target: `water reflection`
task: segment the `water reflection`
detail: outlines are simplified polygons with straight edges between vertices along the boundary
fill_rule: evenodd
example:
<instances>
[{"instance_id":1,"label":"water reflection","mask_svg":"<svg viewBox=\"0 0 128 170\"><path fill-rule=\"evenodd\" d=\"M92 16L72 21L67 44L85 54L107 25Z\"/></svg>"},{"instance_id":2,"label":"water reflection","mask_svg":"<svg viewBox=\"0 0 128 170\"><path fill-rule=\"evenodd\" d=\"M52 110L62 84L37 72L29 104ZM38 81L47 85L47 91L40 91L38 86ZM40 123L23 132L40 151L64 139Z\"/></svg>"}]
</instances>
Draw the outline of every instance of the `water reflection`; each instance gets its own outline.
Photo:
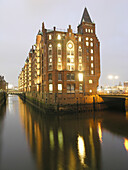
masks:
<instances>
[{"instance_id":1,"label":"water reflection","mask_svg":"<svg viewBox=\"0 0 128 170\"><path fill-rule=\"evenodd\" d=\"M102 134L101 123L98 123L98 131L99 137L101 144L103 142L102 138Z\"/></svg>"},{"instance_id":2,"label":"water reflection","mask_svg":"<svg viewBox=\"0 0 128 170\"><path fill-rule=\"evenodd\" d=\"M124 138L124 145L127 152L128 152L128 139Z\"/></svg>"},{"instance_id":3,"label":"water reflection","mask_svg":"<svg viewBox=\"0 0 128 170\"><path fill-rule=\"evenodd\" d=\"M3 120L5 116L6 112L6 106L4 103L0 108L0 161L1 159L2 145L2 136L1 138L2 134L1 136L2 132L4 123Z\"/></svg>"},{"instance_id":4,"label":"water reflection","mask_svg":"<svg viewBox=\"0 0 128 170\"><path fill-rule=\"evenodd\" d=\"M86 157L85 145L84 140L82 136L78 136L78 140L77 138L78 142L78 152L80 159L81 163L84 167L88 167L87 166L84 161Z\"/></svg>"},{"instance_id":5,"label":"water reflection","mask_svg":"<svg viewBox=\"0 0 128 170\"><path fill-rule=\"evenodd\" d=\"M35 109L30 106L25 104L19 99L19 104L20 116L23 127L24 127L27 140L34 158L37 164L37 169L42 170L76 170L85 169L98 170L102 169L103 170L109 168L111 166L113 170L122 169L122 163L124 167L128 168L127 163L128 155L125 154L128 152L128 135L127 131L128 127L128 121L122 115L111 113L113 114L105 113L105 112L94 114L93 113L76 115L54 116L42 116L39 111Z\"/></svg>"},{"instance_id":6,"label":"water reflection","mask_svg":"<svg viewBox=\"0 0 128 170\"><path fill-rule=\"evenodd\" d=\"M83 168L84 169L100 169L99 162L100 164L100 144L98 136L97 127L98 122L94 122L93 119L80 119L73 116L55 117L48 117L42 118L41 114L37 112L34 108L24 105L20 100L20 115L22 124L25 129L26 136L32 152L36 160L38 169L61 170L59 169L66 170L64 169L74 170Z\"/></svg>"}]
</instances>

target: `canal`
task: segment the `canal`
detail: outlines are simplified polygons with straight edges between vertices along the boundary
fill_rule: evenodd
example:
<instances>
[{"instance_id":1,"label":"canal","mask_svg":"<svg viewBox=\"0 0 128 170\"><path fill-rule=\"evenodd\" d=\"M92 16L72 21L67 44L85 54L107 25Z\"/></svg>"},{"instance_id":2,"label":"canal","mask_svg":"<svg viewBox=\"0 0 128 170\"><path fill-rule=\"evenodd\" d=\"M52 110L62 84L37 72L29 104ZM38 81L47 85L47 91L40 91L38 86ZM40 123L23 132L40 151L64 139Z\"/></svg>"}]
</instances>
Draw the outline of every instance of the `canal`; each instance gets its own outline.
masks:
<instances>
[{"instance_id":1,"label":"canal","mask_svg":"<svg viewBox=\"0 0 128 170\"><path fill-rule=\"evenodd\" d=\"M85 170L128 170L128 119L127 114L109 111L105 111L92 113L83 113L67 115L56 116L50 115L42 115L40 111L25 103L17 96L13 96L9 95L6 104L0 108L0 170Z\"/></svg>"}]
</instances>

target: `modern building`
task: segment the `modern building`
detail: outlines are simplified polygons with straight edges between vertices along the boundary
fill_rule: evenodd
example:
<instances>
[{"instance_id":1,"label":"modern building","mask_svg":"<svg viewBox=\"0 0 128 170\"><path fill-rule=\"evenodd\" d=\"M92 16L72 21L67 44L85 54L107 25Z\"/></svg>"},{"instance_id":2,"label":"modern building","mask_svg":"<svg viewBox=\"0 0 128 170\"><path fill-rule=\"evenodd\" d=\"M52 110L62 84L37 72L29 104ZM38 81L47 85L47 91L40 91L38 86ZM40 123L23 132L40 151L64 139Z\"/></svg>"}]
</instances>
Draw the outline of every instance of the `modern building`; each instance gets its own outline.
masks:
<instances>
[{"instance_id":1,"label":"modern building","mask_svg":"<svg viewBox=\"0 0 128 170\"><path fill-rule=\"evenodd\" d=\"M19 89L29 95L40 98L43 102L50 103L74 103L79 102L84 103L87 95L97 94L97 88L100 76L100 44L95 32L95 23L93 23L88 12L86 8L85 9L81 21L77 28L77 33L74 33L70 24L67 31L58 30L56 27L50 30L45 28L44 22L42 25L42 31L39 31L36 37L36 44L32 46L32 48L30 51L24 66L20 74L18 79L19 83Z\"/></svg>"}]
</instances>

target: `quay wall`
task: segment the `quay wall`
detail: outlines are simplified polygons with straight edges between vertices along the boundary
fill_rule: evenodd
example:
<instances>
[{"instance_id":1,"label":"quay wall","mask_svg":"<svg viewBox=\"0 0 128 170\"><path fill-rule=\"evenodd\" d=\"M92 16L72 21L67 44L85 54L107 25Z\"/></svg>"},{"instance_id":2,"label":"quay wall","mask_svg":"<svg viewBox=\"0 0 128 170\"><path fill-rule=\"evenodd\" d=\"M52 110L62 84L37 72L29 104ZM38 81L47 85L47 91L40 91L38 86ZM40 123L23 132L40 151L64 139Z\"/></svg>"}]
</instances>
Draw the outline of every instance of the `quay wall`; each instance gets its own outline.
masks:
<instances>
[{"instance_id":1,"label":"quay wall","mask_svg":"<svg viewBox=\"0 0 128 170\"><path fill-rule=\"evenodd\" d=\"M7 95L6 92L0 92L0 107L5 103Z\"/></svg>"},{"instance_id":2,"label":"quay wall","mask_svg":"<svg viewBox=\"0 0 128 170\"><path fill-rule=\"evenodd\" d=\"M49 102L49 100L45 101L42 99L41 98L40 94L37 93L33 95L32 93L24 93L19 95L22 100L23 98L23 100L37 108L38 108L43 111L44 114L48 113L53 114L60 113L58 114L69 113L85 112L89 112L103 110L107 108L102 99L102 98L97 95L87 96L82 100L85 100L81 102L80 103L78 99L77 102L73 103L65 103L53 102Z\"/></svg>"}]
</instances>

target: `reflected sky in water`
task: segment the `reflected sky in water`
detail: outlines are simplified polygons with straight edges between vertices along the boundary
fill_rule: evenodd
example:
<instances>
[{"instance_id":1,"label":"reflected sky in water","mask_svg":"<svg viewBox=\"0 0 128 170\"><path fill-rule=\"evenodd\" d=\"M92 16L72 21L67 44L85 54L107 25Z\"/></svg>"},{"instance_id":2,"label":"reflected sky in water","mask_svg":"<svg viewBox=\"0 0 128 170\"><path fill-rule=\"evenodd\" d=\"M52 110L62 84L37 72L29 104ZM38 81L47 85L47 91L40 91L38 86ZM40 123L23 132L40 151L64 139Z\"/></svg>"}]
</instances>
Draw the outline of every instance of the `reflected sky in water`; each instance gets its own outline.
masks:
<instances>
[{"instance_id":1,"label":"reflected sky in water","mask_svg":"<svg viewBox=\"0 0 128 170\"><path fill-rule=\"evenodd\" d=\"M83 113L72 115L53 116L53 115L46 116L46 115L43 116L38 110L26 104L20 99L16 96L8 96L8 102L6 108L2 109L0 113L0 170L12 169L37 170L81 170L85 169L98 170L119 170L123 170L128 169L128 131L127 133L128 125L128 121L126 117L121 113L104 112L88 113Z\"/></svg>"}]
</instances>

